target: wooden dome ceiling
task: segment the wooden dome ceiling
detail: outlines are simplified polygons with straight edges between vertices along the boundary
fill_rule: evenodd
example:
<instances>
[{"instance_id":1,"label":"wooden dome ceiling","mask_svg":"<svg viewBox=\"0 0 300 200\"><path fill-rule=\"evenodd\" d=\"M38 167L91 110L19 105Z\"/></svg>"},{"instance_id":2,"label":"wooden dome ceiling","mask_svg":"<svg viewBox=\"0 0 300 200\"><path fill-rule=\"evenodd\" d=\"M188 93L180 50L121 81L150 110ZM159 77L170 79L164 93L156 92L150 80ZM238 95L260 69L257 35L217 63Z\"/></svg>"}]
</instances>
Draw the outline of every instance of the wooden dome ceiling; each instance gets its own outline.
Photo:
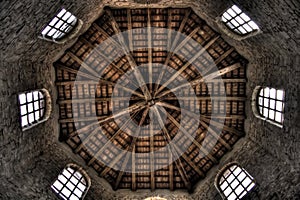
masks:
<instances>
[{"instance_id":1,"label":"wooden dome ceiling","mask_svg":"<svg viewBox=\"0 0 300 200\"><path fill-rule=\"evenodd\" d=\"M119 9L105 8L103 13L77 41L54 65L56 72L56 84L58 92L57 102L60 110L60 140L65 142L72 150L86 161L87 165L93 168L116 189L130 189L134 191L138 189L186 189L191 192L194 185L205 176L212 167L217 164L224 154L232 149L234 145L244 134L246 75L246 60L232 47L189 8L171 8ZM150 27L163 28L181 33L200 45L206 52L202 50L195 52L196 47L189 45L189 41L180 39L179 34L162 35L160 31L150 31ZM123 31L146 28L147 33L136 32L112 38ZM161 46L171 47L191 55L188 59ZM196 97L191 97L191 90L175 84L185 79ZM197 111L199 115L182 109L182 104ZM190 125L197 129L181 128L182 124ZM108 45L101 49L96 47L108 41ZM117 87L117 83L122 81L128 85ZM218 70L212 70L211 58ZM111 55L121 55L110 61ZM174 145L168 146L180 134ZM199 73L199 69L196 65L201 66L203 73ZM146 70L137 66L147 65ZM143 131L141 136L138 132L145 126ZM165 70L159 64L169 67ZM173 76L168 68L175 71ZM147 78L143 77L147 70ZM176 90L181 92L178 97ZM182 147L185 152L180 152ZM132 126L141 127L137 129ZM129 94L128 98L123 97Z\"/></svg>"}]
</instances>

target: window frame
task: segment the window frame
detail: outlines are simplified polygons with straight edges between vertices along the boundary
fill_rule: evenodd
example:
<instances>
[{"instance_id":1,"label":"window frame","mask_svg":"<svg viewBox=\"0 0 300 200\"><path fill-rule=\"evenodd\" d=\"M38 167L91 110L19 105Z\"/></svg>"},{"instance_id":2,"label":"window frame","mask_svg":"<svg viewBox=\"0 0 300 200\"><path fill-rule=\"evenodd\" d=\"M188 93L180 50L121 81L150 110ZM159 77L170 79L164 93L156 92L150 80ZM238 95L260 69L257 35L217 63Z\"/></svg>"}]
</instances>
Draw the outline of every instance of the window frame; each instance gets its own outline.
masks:
<instances>
[{"instance_id":1,"label":"window frame","mask_svg":"<svg viewBox=\"0 0 300 200\"><path fill-rule=\"evenodd\" d=\"M78 33L81 28L83 24L83 22L69 11L66 8L62 7L48 22L42 28L40 32L39 38L43 39L44 40L54 42L59 44L63 44L64 43L68 40L74 37ZM54 37L52 36L57 34L57 32L61 32L59 33L63 35L60 37ZM67 19L63 19L63 17L68 13L70 13L70 15ZM47 35L53 30L56 32L51 36ZM71 23L67 21L72 17L74 17L74 19ZM56 25L60 23L61 21L62 23L59 28L55 27ZM52 25L51 26L52 21L55 21L54 18L59 19ZM66 11L60 17L59 14L64 10ZM66 24L66 27L61 30L60 28L65 26ZM51 28L47 31L46 30L47 28ZM73 24L74 20L76 22ZM70 29L68 30L66 32L66 29ZM46 31L44 35L43 32Z\"/></svg>"},{"instance_id":2,"label":"window frame","mask_svg":"<svg viewBox=\"0 0 300 200\"><path fill-rule=\"evenodd\" d=\"M232 193L236 194L236 189L240 187L238 186L242 186L243 188L243 190L239 195L243 194L245 192L247 193L242 196L237 196L236 199L243 199L250 195L257 187L257 183L254 177L247 172L243 167L236 162L232 162L222 167L215 178L215 186L222 197L224 199L228 199ZM245 187L243 184L247 177L248 178L252 181ZM227 182L226 179L227 178L233 174L234 178L230 183ZM242 172L247 175L240 181L239 178L237 176L241 175ZM221 189L221 185L226 181L228 184L228 186L223 189L225 190ZM234 180L237 180L238 184L236 185L234 189L229 185L236 181ZM224 192L229 188L230 187L232 191L230 192L228 196L226 196ZM238 175L235 175L234 172L238 167L241 170ZM230 174L225 178L225 177L222 176L228 171L228 169ZM230 168L234 166L236 166L236 167L232 172ZM248 192L248 187L252 184L254 184L254 186L252 186ZM224 178L224 180L221 184L221 178Z\"/></svg>"},{"instance_id":3,"label":"window frame","mask_svg":"<svg viewBox=\"0 0 300 200\"><path fill-rule=\"evenodd\" d=\"M87 173L83 170L83 168L73 163L70 163L65 166L57 176L57 177L52 183L50 187L53 193L60 199L68 199L73 195L77 196L80 200L84 199L91 185L91 180ZM86 183L84 191L81 191L81 190L78 186L80 182L83 186L81 179L82 180L83 178ZM63 191L64 188L66 188L71 192L68 197L65 196L62 191ZM59 181L62 186L62 187L60 190L53 185L58 181ZM81 192L82 196L80 197L79 198L75 192L76 189L79 189L82 193ZM65 170L69 172L71 174L70 177L66 177L63 173ZM65 184L64 182L63 184L59 178L61 176L63 176L66 180ZM73 184L71 185L75 185L73 189L71 189L67 186L69 182ZM82 178L78 179L75 174L78 172L81 176L81 177ZM74 176L77 181L79 182L75 183L71 180ZM75 171L72 173L67 169L70 168Z\"/></svg>"},{"instance_id":4,"label":"window frame","mask_svg":"<svg viewBox=\"0 0 300 200\"><path fill-rule=\"evenodd\" d=\"M46 89L36 89L38 90L34 90L22 92L17 95L18 100L19 114L19 118L20 124L22 131L25 131L31 128L48 120L50 116L52 108L51 103L51 97L49 93ZM42 100L44 101L43 104L44 104L42 110L43 108L43 114L37 119L35 119L35 114L34 103L35 101L33 95L34 92L38 92L38 96L40 92L43 95ZM22 117L23 117L28 115L32 113L34 116L35 121L29 122L28 117L27 118L27 124L24 126L23 127L22 121ZM26 97L25 103L21 103L20 98L21 95L25 95L25 99ZM28 112L27 105L32 104L33 104L33 110ZM29 103L27 99L27 94L28 94L31 93L32 95L32 99ZM26 113L24 114L22 114L22 106L26 106ZM39 109L37 110L41 110L40 105L39 103ZM38 98L38 103L39 102L40 98Z\"/></svg>"},{"instance_id":5,"label":"window frame","mask_svg":"<svg viewBox=\"0 0 300 200\"><path fill-rule=\"evenodd\" d=\"M216 21L220 29L226 34L234 39L241 41L242 40L256 35L262 32L259 25L250 17L248 13L243 11L238 4L232 4L224 10L221 15L216 18ZM226 22L225 23L222 19L223 15L228 12L229 9L232 9L233 6L235 6L242 12L238 14L230 19L229 21L236 18L240 15L244 14L245 15L249 18L249 21L239 26L237 27L239 27L250 22L253 22L258 28L259 29L254 29L250 26L249 27L253 29L250 33L246 29L247 33L243 34L240 34L235 31L236 27L235 26L233 30ZM245 22L245 20L241 18L244 22Z\"/></svg>"},{"instance_id":6,"label":"window frame","mask_svg":"<svg viewBox=\"0 0 300 200\"><path fill-rule=\"evenodd\" d=\"M286 108L286 91L283 89L276 88L267 86L257 86L254 90L252 96L252 109L255 116L256 117L262 120L266 121L271 124L274 125L279 126L277 127L283 128L284 122L284 115ZM269 98L262 96L263 100L264 98L275 100L275 107L274 109L270 108L270 101L267 108L269 113L270 110L274 110L275 114L277 112L276 107L276 105L277 101L282 102L282 111L277 111L281 113L281 116L282 122L279 122L263 115L264 114L260 112L259 107L260 106L259 103L260 92L266 88L273 89L274 89L276 90L276 94L275 99L273 98L267 97ZM283 91L283 95L282 100L277 99L277 92L278 90L282 90Z\"/></svg>"}]
</instances>

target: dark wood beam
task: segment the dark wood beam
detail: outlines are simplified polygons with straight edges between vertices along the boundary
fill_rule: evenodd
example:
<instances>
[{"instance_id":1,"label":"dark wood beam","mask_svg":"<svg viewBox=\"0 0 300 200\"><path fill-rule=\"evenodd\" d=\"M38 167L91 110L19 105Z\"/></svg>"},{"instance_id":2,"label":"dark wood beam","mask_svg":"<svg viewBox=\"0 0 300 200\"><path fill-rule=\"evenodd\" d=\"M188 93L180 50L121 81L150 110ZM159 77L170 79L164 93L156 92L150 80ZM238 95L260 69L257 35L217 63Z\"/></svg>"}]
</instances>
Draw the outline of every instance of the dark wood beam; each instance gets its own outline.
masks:
<instances>
[{"instance_id":1,"label":"dark wood beam","mask_svg":"<svg viewBox=\"0 0 300 200\"><path fill-rule=\"evenodd\" d=\"M165 88L179 76L184 71L197 59L202 56L202 54L206 52L209 47L217 41L220 37L219 35L212 39L198 52L186 63L178 70L177 70L175 74L164 83L157 91L158 94L160 92Z\"/></svg>"},{"instance_id":2,"label":"dark wood beam","mask_svg":"<svg viewBox=\"0 0 300 200\"><path fill-rule=\"evenodd\" d=\"M235 64L228 66L223 69L216 71L204 76L205 77L197 77L197 78L193 80L188 83L184 84L181 85L171 89L171 90L166 91L158 95L157 98L160 98L167 95L172 92L174 92L185 87L202 83L203 82L207 82L205 81L210 80L218 77L228 73L241 67L241 64L239 63L235 63Z\"/></svg>"},{"instance_id":3,"label":"dark wood beam","mask_svg":"<svg viewBox=\"0 0 300 200\"><path fill-rule=\"evenodd\" d=\"M190 181L189 180L188 176L182 163L181 162L180 158L178 158L175 162L176 166L183 181L185 185L189 192L190 191L192 190L192 185ZM167 129L165 128L164 123L157 108L154 105L154 112L157 117L159 123L162 130L164 134L163 135L168 143L170 143L172 139L171 138L169 134ZM175 157L178 157L178 155L175 148L171 145L171 147L168 147L170 154L175 155Z\"/></svg>"}]
</instances>

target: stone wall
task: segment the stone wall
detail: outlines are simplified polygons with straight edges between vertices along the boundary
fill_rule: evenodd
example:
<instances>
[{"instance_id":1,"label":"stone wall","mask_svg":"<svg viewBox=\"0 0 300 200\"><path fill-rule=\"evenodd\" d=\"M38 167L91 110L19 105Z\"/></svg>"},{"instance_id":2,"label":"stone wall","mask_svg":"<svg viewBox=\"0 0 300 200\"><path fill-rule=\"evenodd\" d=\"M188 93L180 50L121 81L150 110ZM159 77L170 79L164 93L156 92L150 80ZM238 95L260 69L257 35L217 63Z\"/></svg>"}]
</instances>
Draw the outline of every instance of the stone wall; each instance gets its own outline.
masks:
<instances>
[{"instance_id":1,"label":"stone wall","mask_svg":"<svg viewBox=\"0 0 300 200\"><path fill-rule=\"evenodd\" d=\"M62 6L69 10L84 22L83 27L78 35L84 32L95 19L99 16L104 5L121 6L126 7L131 6L142 7L146 5L133 3L133 1L119 0L110 1L92 0L79 1L67 0L62 1L30 0L19 1L15 0L0 2L1 9L0 14L1 25L0 34L0 56L1 60L0 69L0 106L1 110L0 135L0 199L56 199L50 189L50 185L66 164L73 162L85 167L83 161L62 144L58 142L58 129L57 125L58 111L56 104L56 90L54 86L54 73L52 64L76 39L70 41L63 45L51 43L37 38L43 27ZM160 196L169 199L221 199L214 185L214 178L219 168L231 161L238 161L258 182L258 188L253 194L253 199L300 199L300 166L299 162L300 158L299 113L299 82L300 78L299 67L299 48L300 32L298 27L300 2L296 0L287 0L247 1L237 0L238 5L253 18L262 29L262 33L253 37L239 42L223 34L223 37L250 61L248 68L247 106L246 137L236 145L234 149L222 159L220 165L212 170L204 181L198 182L193 195L180 191L173 192L163 191L157 191L153 193L149 191L140 191L133 193L129 191L122 191L114 192L104 180L98 177L92 169L86 169L92 180L92 185L85 199L143 199L150 196ZM251 109L251 95L256 85L268 86L285 89L286 93L286 109L284 125L282 129L256 118ZM51 93L53 111L48 121L24 132L20 129L17 94L24 91L45 88ZM155 7L178 6L192 6L195 11L220 33L215 18L231 5L230 1L217 0L213 1L203 0L162 0L158 5L149 5Z\"/></svg>"}]
</instances>

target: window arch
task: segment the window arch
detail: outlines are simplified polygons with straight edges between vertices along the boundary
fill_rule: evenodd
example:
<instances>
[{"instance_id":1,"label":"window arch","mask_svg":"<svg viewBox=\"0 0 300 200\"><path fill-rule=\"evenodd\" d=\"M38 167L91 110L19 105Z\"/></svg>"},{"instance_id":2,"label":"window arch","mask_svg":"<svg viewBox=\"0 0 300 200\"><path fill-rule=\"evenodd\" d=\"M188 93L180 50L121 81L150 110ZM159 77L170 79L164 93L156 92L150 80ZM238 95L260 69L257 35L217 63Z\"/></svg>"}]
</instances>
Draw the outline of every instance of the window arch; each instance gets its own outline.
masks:
<instances>
[{"instance_id":1,"label":"window arch","mask_svg":"<svg viewBox=\"0 0 300 200\"><path fill-rule=\"evenodd\" d=\"M52 183L51 187L54 192L60 199L69 200L75 200L84 199L85 196L91 184L91 181L89 177L85 171L80 167L74 164L68 164L58 176L58 178Z\"/></svg>"},{"instance_id":2,"label":"window arch","mask_svg":"<svg viewBox=\"0 0 300 200\"><path fill-rule=\"evenodd\" d=\"M64 38L68 35L75 29L79 30L82 24L83 23L79 20L72 14L68 11L66 9L62 8L51 20L43 29L41 32L41 38L49 41L53 41L57 43L61 43L65 42ZM73 31L76 32L78 31Z\"/></svg>"},{"instance_id":3,"label":"window arch","mask_svg":"<svg viewBox=\"0 0 300 200\"><path fill-rule=\"evenodd\" d=\"M256 184L254 178L244 169L236 163L230 163L221 169L221 170L217 175L215 181L215 185L218 190L221 194L223 198L230 200L242 199L245 196L254 188Z\"/></svg>"},{"instance_id":4,"label":"window arch","mask_svg":"<svg viewBox=\"0 0 300 200\"><path fill-rule=\"evenodd\" d=\"M263 87L259 86L254 89L253 95L252 102L253 111L256 117L260 118L280 127L282 127L283 126L284 116L285 102L284 104L285 98L285 94L284 90L267 87Z\"/></svg>"},{"instance_id":5,"label":"window arch","mask_svg":"<svg viewBox=\"0 0 300 200\"><path fill-rule=\"evenodd\" d=\"M234 38L234 39L241 40L251 36L255 35L260 32L260 30L257 24L245 13L237 6L233 5L225 11L220 18L218 18L219 24L225 33Z\"/></svg>"},{"instance_id":6,"label":"window arch","mask_svg":"<svg viewBox=\"0 0 300 200\"><path fill-rule=\"evenodd\" d=\"M40 90L30 91L22 93L21 92L18 96L20 111L20 116L21 126L23 131L28 129L47 120L50 116L51 110L51 98L49 93L46 89L42 89Z\"/></svg>"}]
</instances>

